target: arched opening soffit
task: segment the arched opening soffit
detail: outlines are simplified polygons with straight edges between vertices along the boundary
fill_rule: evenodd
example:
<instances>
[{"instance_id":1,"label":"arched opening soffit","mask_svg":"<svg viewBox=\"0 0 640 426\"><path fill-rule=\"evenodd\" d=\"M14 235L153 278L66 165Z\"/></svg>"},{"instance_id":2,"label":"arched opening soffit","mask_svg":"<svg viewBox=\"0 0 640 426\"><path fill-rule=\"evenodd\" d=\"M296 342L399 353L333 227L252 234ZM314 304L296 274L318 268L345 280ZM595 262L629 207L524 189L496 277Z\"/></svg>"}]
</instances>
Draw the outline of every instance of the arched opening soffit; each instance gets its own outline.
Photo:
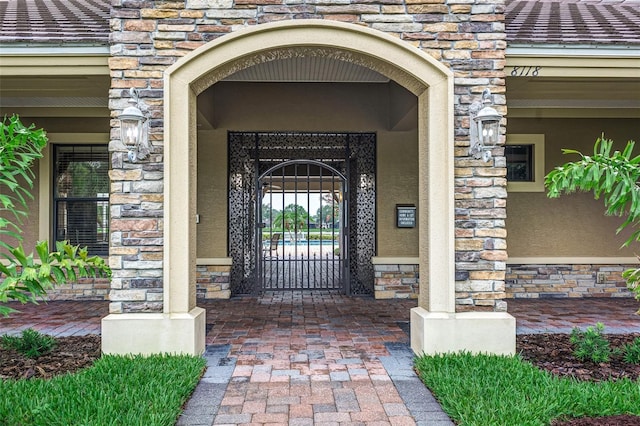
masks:
<instances>
[{"instance_id":1,"label":"arched opening soffit","mask_svg":"<svg viewBox=\"0 0 640 426\"><path fill-rule=\"evenodd\" d=\"M248 27L217 39L195 50L178 61L166 71L165 78L181 85L186 84L197 95L219 81L239 71L265 62L308 57L319 57L346 62L368 68L396 82L417 96L430 87L449 84L452 80L452 72L432 57L411 45L383 32L353 24L321 20L292 20Z\"/></svg>"}]
</instances>

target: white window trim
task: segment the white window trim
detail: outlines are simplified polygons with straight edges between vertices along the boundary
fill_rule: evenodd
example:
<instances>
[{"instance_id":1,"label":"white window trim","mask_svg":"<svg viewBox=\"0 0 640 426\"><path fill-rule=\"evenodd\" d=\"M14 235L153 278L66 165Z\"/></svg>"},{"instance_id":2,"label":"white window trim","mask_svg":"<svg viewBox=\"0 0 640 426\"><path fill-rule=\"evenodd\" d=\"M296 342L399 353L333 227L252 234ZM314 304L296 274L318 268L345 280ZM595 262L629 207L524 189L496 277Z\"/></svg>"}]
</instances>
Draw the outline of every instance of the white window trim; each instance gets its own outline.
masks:
<instances>
[{"instance_id":1,"label":"white window trim","mask_svg":"<svg viewBox=\"0 0 640 426\"><path fill-rule=\"evenodd\" d=\"M507 182L507 192L545 192L544 182L545 168L545 138L544 134L507 134L506 139L506 145L534 145L534 180L531 182Z\"/></svg>"},{"instance_id":2,"label":"white window trim","mask_svg":"<svg viewBox=\"0 0 640 426\"><path fill-rule=\"evenodd\" d=\"M109 133L47 133L48 143L42 152L43 156L39 162L39 183L38 188L39 208L38 241L51 240L52 236L52 192L51 153L50 144L109 144Z\"/></svg>"}]
</instances>

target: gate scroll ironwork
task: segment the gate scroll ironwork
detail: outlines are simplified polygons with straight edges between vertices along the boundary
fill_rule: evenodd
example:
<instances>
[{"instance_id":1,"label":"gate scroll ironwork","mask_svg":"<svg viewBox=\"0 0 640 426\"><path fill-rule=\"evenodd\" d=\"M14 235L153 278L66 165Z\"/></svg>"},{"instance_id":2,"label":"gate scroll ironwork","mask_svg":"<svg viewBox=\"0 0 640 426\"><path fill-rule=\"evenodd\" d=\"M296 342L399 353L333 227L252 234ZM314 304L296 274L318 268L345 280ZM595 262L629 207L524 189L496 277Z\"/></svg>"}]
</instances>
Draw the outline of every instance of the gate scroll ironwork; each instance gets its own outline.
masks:
<instances>
[{"instance_id":1,"label":"gate scroll ironwork","mask_svg":"<svg viewBox=\"0 0 640 426\"><path fill-rule=\"evenodd\" d=\"M355 295L373 295L373 267L370 260L375 254L375 133L287 133L229 132L229 253L233 260L231 275L231 290L233 295L252 294L264 291L299 290L334 290ZM273 202L275 193L280 204L280 222L276 228ZM318 213L312 221L315 205L310 201L312 197L320 200ZM323 208L333 212L331 217L322 217ZM267 199L270 206L266 211L262 199ZM299 211L301 204L306 206L305 212ZM281 232L275 242L273 235Z\"/></svg>"}]
</instances>

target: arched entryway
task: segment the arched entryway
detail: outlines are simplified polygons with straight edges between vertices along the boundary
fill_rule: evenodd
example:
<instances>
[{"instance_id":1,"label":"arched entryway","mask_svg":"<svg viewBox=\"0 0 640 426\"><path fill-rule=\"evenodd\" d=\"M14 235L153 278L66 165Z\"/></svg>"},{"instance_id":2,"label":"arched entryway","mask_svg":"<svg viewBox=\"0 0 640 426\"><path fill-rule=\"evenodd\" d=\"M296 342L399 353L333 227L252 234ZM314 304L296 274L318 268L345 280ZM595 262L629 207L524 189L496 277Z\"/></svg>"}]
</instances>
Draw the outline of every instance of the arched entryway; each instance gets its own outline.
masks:
<instances>
[{"instance_id":1,"label":"arched entryway","mask_svg":"<svg viewBox=\"0 0 640 426\"><path fill-rule=\"evenodd\" d=\"M417 189L418 193L417 216L420 274L419 306L429 312L453 314L455 310L454 283L453 133L453 75L450 70L425 53L409 44L382 32L356 25L320 20L295 20L261 25L241 30L220 38L186 55L165 72L164 99L165 103L164 118L164 201L165 205L164 234L164 314L156 326L165 339L171 339L173 351L197 353L204 349L204 313L196 306L195 287L196 254L197 146L197 98L199 94L231 75L263 63L294 58L324 58L372 70L403 87L417 99Z\"/></svg>"}]
</instances>

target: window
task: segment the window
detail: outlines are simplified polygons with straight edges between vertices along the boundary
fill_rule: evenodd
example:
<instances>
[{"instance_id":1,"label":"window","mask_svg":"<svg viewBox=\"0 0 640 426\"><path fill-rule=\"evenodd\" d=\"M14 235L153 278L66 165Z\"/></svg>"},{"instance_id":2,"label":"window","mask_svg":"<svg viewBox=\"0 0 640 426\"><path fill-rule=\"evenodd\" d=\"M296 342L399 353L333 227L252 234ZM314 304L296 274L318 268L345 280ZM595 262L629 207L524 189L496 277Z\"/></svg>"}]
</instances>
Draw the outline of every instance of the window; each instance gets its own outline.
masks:
<instances>
[{"instance_id":1,"label":"window","mask_svg":"<svg viewBox=\"0 0 640 426\"><path fill-rule=\"evenodd\" d=\"M53 205L54 233L54 241L68 240L73 245L87 246L90 254L104 256L108 255L109 240L109 153L106 145L54 145Z\"/></svg>"},{"instance_id":2,"label":"window","mask_svg":"<svg viewBox=\"0 0 640 426\"><path fill-rule=\"evenodd\" d=\"M508 134L505 148L505 152L507 172L507 190L513 192L544 192L544 135L540 134Z\"/></svg>"},{"instance_id":3,"label":"window","mask_svg":"<svg viewBox=\"0 0 640 426\"><path fill-rule=\"evenodd\" d=\"M530 182L534 181L534 155L535 146L531 144L526 145L509 145L505 146L505 153L507 164L507 179L511 182Z\"/></svg>"}]
</instances>

